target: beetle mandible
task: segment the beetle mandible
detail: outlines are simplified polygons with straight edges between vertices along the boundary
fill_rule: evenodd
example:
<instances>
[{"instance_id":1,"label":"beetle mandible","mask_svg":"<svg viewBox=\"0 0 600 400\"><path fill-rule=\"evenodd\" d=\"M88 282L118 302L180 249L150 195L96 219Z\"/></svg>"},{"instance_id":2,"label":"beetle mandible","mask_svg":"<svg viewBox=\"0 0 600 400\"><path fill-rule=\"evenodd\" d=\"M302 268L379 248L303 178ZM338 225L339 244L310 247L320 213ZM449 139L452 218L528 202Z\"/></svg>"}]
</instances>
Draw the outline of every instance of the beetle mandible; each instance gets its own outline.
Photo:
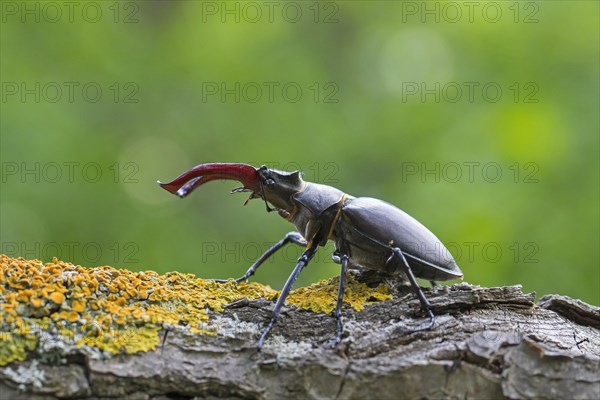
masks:
<instances>
[{"instance_id":1,"label":"beetle mandible","mask_svg":"<svg viewBox=\"0 0 600 400\"><path fill-rule=\"evenodd\" d=\"M243 205L252 199L263 199L268 212L277 211L280 216L294 224L298 232L292 231L269 249L236 281L241 282L252 276L264 261L288 243L295 243L306 248L286 282L277 301L269 323L257 342L259 351L276 321L297 277L314 256L319 246L323 246L331 239L335 244L334 260L341 265L341 270L336 307L334 313L337 325L336 334L332 341L334 345L340 343L342 331L341 312L346 275L349 268L377 271L389 274L402 274L408 279L429 319L427 326L409 332L431 329L435 321L431 306L417 282L416 277L436 282L462 278L463 274L450 253L437 237L417 220L398 208L384 201L366 197L355 198L331 186L303 181L300 171L290 173L271 169L264 165L258 168L243 163L206 163L194 167L168 183L157 182L162 188L183 198L203 184L213 180L238 180L244 185L234 189L230 193L249 192L250 196Z\"/></svg>"}]
</instances>

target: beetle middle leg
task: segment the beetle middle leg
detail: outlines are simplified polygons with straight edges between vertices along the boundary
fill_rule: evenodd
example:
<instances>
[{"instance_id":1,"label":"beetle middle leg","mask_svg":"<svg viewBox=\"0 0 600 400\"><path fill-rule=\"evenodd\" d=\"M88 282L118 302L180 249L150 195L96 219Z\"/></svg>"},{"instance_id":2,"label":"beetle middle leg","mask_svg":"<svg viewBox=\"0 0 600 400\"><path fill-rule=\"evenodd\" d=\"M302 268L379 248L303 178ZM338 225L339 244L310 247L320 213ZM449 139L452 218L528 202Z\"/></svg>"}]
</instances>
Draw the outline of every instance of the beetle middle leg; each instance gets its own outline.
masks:
<instances>
[{"instance_id":1,"label":"beetle middle leg","mask_svg":"<svg viewBox=\"0 0 600 400\"><path fill-rule=\"evenodd\" d=\"M289 243L294 243L304 247L306 247L307 243L306 240L297 232L293 231L286 234L283 239L278 242L271 247L252 264L244 275L234 280L239 283L240 282L245 281L250 277L255 274L256 270L271 256L276 252ZM223 279L214 279L214 281L221 283L225 283L229 280Z\"/></svg>"},{"instance_id":2,"label":"beetle middle leg","mask_svg":"<svg viewBox=\"0 0 600 400\"><path fill-rule=\"evenodd\" d=\"M332 346L335 347L340 343L343 326L341 319L341 311L343 303L343 297L346 285L346 278L348 266L349 258L345 253L340 256L341 266L341 271L339 285L338 290L338 294L334 316L336 320L336 334L332 341Z\"/></svg>"},{"instance_id":3,"label":"beetle middle leg","mask_svg":"<svg viewBox=\"0 0 600 400\"><path fill-rule=\"evenodd\" d=\"M410 266L401 250L396 247L392 249L393 253L388 260L395 256L399 258L404 269L404 271L408 278L420 301L422 307L426 312L430 320L427 326L421 328L417 328L410 331L411 332L416 332L431 329L435 322L435 317L431 309L431 305L425 296L414 275Z\"/></svg>"}]
</instances>

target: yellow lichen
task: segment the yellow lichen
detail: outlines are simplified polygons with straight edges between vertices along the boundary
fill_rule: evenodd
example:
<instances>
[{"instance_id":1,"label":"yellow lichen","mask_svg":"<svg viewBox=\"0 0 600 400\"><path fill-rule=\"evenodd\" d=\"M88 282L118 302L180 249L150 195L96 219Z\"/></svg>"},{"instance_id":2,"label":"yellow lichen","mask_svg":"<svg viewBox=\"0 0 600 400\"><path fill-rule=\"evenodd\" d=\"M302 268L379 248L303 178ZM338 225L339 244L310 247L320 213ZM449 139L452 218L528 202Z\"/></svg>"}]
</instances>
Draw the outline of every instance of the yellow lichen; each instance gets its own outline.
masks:
<instances>
[{"instance_id":1,"label":"yellow lichen","mask_svg":"<svg viewBox=\"0 0 600 400\"><path fill-rule=\"evenodd\" d=\"M159 326L150 325L140 327L130 327L126 329L114 329L101 334L97 331L91 331L82 339L77 343L80 347L85 345L95 347L111 353L122 353L133 354L139 352L143 352L155 349L159 343L160 339L158 334L159 330Z\"/></svg>"},{"instance_id":2,"label":"yellow lichen","mask_svg":"<svg viewBox=\"0 0 600 400\"><path fill-rule=\"evenodd\" d=\"M323 280L304 288L300 288L291 292L287 300L288 303L296 305L299 307L316 312L330 313L335 309L339 284L339 276L328 280ZM374 302L387 300L392 298L386 287L382 285L375 289L370 288L366 285L356 281L352 275L348 275L343 300L357 311L361 311L365 305Z\"/></svg>"},{"instance_id":3,"label":"yellow lichen","mask_svg":"<svg viewBox=\"0 0 600 400\"><path fill-rule=\"evenodd\" d=\"M276 300L280 293L259 283L219 283L176 272L160 275L152 271L137 272L105 266L88 268L57 260L47 263L0 255L0 366L26 357L26 353L35 348L38 338L45 330L52 330L80 346L88 346L111 353L133 353L155 349L159 341L159 331L167 324L182 326L192 334L217 334L216 330L205 323L209 321L207 309L223 312L223 306L239 298ZM288 302L308 310L330 313L336 305L338 279L334 278L291 292ZM365 303L391 298L385 289L370 289L349 277L344 301L359 311Z\"/></svg>"},{"instance_id":4,"label":"yellow lichen","mask_svg":"<svg viewBox=\"0 0 600 400\"><path fill-rule=\"evenodd\" d=\"M37 340L35 336L31 334L25 335L14 335L8 332L2 332L0 335L0 366L5 365L14 361L21 361L25 360L27 353L35 348L37 344Z\"/></svg>"}]
</instances>

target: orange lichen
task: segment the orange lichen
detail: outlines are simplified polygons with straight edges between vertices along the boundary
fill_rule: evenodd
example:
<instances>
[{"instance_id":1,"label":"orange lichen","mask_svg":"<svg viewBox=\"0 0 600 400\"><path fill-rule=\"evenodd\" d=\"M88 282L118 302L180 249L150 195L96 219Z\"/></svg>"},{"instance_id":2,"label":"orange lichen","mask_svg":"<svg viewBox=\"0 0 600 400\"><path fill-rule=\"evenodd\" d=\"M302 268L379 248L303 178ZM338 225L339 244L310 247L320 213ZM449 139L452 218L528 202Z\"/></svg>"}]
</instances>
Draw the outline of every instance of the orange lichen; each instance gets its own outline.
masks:
<instances>
[{"instance_id":1,"label":"orange lichen","mask_svg":"<svg viewBox=\"0 0 600 400\"><path fill-rule=\"evenodd\" d=\"M84 300L73 300L72 305L73 312L74 311L79 313L84 311L86 307L86 301Z\"/></svg>"},{"instance_id":2,"label":"orange lichen","mask_svg":"<svg viewBox=\"0 0 600 400\"><path fill-rule=\"evenodd\" d=\"M66 319L70 322L76 322L79 318L79 314L73 310L66 315L67 318Z\"/></svg>"},{"instance_id":3,"label":"orange lichen","mask_svg":"<svg viewBox=\"0 0 600 400\"><path fill-rule=\"evenodd\" d=\"M61 304L64 300L65 302L65 296L60 292L54 292L50 294L50 299L54 302L58 304Z\"/></svg>"},{"instance_id":4,"label":"orange lichen","mask_svg":"<svg viewBox=\"0 0 600 400\"><path fill-rule=\"evenodd\" d=\"M273 299L277 297L276 291L258 284L236 284L232 282L221 284L197 278L191 274L172 273L160 275L152 271L136 272L106 266L91 268L86 268L57 260L45 264L37 260L14 259L0 254L0 316L1 332L10 332L11 335L0 335L0 345L12 349L10 354L0 353L0 366L23 357L25 349L31 346L31 337L15 331L19 327L41 326L43 320L45 324L56 325L56 330L64 335L70 330L78 345L95 347L112 353L144 351L153 348L158 342L158 331L165 323L189 327L190 332L205 332L204 325L208 320L207 308L222 312L222 306L240 297L255 298L263 297ZM7 345L11 342L26 339L27 346ZM116 340L125 337L132 340ZM69 324L70 328L65 328L63 324Z\"/></svg>"},{"instance_id":5,"label":"orange lichen","mask_svg":"<svg viewBox=\"0 0 600 400\"><path fill-rule=\"evenodd\" d=\"M42 307L44 300L40 298L32 298L30 302L33 307L38 308Z\"/></svg>"}]
</instances>

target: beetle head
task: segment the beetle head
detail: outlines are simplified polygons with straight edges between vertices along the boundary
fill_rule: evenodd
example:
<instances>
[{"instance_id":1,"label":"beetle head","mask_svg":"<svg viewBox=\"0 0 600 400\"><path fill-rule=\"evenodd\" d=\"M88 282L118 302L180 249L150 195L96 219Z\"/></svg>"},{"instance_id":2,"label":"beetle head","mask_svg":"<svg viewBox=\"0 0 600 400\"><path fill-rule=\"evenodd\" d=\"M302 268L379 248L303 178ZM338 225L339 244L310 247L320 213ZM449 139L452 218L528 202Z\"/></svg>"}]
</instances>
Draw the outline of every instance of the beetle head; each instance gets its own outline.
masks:
<instances>
[{"instance_id":1,"label":"beetle head","mask_svg":"<svg viewBox=\"0 0 600 400\"><path fill-rule=\"evenodd\" d=\"M290 212L294 208L290 197L295 193L301 191L305 184L302 178L300 171L288 172L270 169L264 165L257 169L259 176L261 187L261 196L265 201L270 203L277 208Z\"/></svg>"}]
</instances>

